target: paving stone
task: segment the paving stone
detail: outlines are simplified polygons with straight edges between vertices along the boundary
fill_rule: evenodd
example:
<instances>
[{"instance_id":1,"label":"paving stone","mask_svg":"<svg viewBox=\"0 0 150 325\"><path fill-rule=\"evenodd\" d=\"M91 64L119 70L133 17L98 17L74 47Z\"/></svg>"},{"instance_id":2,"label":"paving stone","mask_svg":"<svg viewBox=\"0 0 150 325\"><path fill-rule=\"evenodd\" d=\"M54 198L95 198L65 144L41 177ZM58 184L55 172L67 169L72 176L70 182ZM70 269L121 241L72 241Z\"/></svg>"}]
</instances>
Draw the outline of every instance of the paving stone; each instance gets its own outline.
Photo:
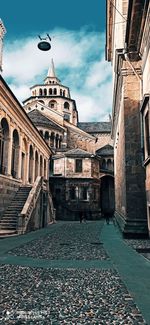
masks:
<instances>
[{"instance_id":1,"label":"paving stone","mask_svg":"<svg viewBox=\"0 0 150 325\"><path fill-rule=\"evenodd\" d=\"M123 325L132 324L146 324L134 303L121 280L117 272L111 269L106 270L90 269L38 269L26 267L4 265L0 267L1 277L0 284L1 288L0 307L0 320L1 324L33 324L66 324L70 325L75 324L106 324L125 324ZM127 296L131 299L126 300Z\"/></svg>"},{"instance_id":2,"label":"paving stone","mask_svg":"<svg viewBox=\"0 0 150 325\"><path fill-rule=\"evenodd\" d=\"M126 239L125 241L127 245L128 245L134 249L142 255L149 260L150 260L150 239Z\"/></svg>"},{"instance_id":3,"label":"paving stone","mask_svg":"<svg viewBox=\"0 0 150 325\"><path fill-rule=\"evenodd\" d=\"M43 236L38 239L10 251L7 253L18 256L26 256L36 258L56 260L58 259L75 260L96 260L94 259L105 260L110 258L104 249L103 245L100 241L100 236L103 225L103 222L95 223L97 222L89 222L85 224L73 223L66 223L61 227L56 229L55 233L53 233Z\"/></svg>"}]
</instances>

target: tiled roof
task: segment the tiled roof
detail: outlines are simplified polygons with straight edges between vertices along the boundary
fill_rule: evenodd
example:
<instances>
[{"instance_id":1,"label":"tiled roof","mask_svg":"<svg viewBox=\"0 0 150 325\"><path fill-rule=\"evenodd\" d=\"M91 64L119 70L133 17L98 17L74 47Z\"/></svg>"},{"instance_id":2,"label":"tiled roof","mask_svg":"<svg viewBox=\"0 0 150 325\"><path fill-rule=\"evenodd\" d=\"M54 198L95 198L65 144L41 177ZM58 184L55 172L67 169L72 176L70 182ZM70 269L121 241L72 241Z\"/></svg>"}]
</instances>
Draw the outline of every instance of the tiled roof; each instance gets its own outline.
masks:
<instances>
[{"instance_id":1,"label":"tiled roof","mask_svg":"<svg viewBox=\"0 0 150 325\"><path fill-rule=\"evenodd\" d=\"M34 110L28 113L28 115L32 122L37 126L45 126L52 127L58 130L61 130L61 127L60 127L51 120L44 115L36 109L34 109Z\"/></svg>"},{"instance_id":2,"label":"tiled roof","mask_svg":"<svg viewBox=\"0 0 150 325\"><path fill-rule=\"evenodd\" d=\"M111 131L111 122L79 122L78 125L79 128L88 133L110 133Z\"/></svg>"},{"instance_id":3,"label":"tiled roof","mask_svg":"<svg viewBox=\"0 0 150 325\"><path fill-rule=\"evenodd\" d=\"M96 153L97 155L102 156L112 155L113 157L114 152L114 148L110 145L105 145L105 146L97 150Z\"/></svg>"},{"instance_id":4,"label":"tiled roof","mask_svg":"<svg viewBox=\"0 0 150 325\"><path fill-rule=\"evenodd\" d=\"M65 156L72 157L94 157L95 155L79 148L75 148L77 149L72 149L66 152L65 155Z\"/></svg>"}]
</instances>

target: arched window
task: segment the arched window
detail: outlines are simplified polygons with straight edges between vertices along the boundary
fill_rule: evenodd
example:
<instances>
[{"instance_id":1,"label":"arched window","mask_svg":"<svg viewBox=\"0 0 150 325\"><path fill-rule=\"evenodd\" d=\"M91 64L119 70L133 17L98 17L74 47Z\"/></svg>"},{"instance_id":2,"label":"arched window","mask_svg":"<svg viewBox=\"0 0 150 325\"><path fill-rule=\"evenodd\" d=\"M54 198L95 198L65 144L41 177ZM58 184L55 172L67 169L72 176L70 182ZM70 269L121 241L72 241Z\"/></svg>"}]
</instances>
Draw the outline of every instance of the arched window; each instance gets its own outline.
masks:
<instances>
[{"instance_id":1,"label":"arched window","mask_svg":"<svg viewBox=\"0 0 150 325\"><path fill-rule=\"evenodd\" d=\"M49 95L52 95L52 88L49 88Z\"/></svg>"},{"instance_id":2,"label":"arched window","mask_svg":"<svg viewBox=\"0 0 150 325\"><path fill-rule=\"evenodd\" d=\"M63 95L65 98L65 90L63 90Z\"/></svg>"},{"instance_id":3,"label":"arched window","mask_svg":"<svg viewBox=\"0 0 150 325\"><path fill-rule=\"evenodd\" d=\"M44 96L47 96L47 90L48 89L44 88Z\"/></svg>"},{"instance_id":4,"label":"arched window","mask_svg":"<svg viewBox=\"0 0 150 325\"><path fill-rule=\"evenodd\" d=\"M70 103L66 102L64 104L64 109L70 110L69 109L70 105L68 104Z\"/></svg>"},{"instance_id":5,"label":"arched window","mask_svg":"<svg viewBox=\"0 0 150 325\"><path fill-rule=\"evenodd\" d=\"M49 143L49 132L47 130L45 133L45 140L47 143L48 145Z\"/></svg>"},{"instance_id":6,"label":"arched window","mask_svg":"<svg viewBox=\"0 0 150 325\"><path fill-rule=\"evenodd\" d=\"M39 100L40 103L45 104L43 100Z\"/></svg>"},{"instance_id":7,"label":"arched window","mask_svg":"<svg viewBox=\"0 0 150 325\"><path fill-rule=\"evenodd\" d=\"M60 89L60 96L62 96L62 89Z\"/></svg>"},{"instance_id":8,"label":"arched window","mask_svg":"<svg viewBox=\"0 0 150 325\"><path fill-rule=\"evenodd\" d=\"M51 100L48 105L49 107L53 109L57 109L57 102L55 100Z\"/></svg>"},{"instance_id":9,"label":"arched window","mask_svg":"<svg viewBox=\"0 0 150 325\"><path fill-rule=\"evenodd\" d=\"M112 163L111 159L108 159L107 164L107 168L108 170L112 170L113 168L112 167Z\"/></svg>"},{"instance_id":10,"label":"arched window","mask_svg":"<svg viewBox=\"0 0 150 325\"><path fill-rule=\"evenodd\" d=\"M8 163L9 145L9 126L7 121L4 117L1 121L0 132L0 173L3 174L7 174Z\"/></svg>"},{"instance_id":11,"label":"arched window","mask_svg":"<svg viewBox=\"0 0 150 325\"><path fill-rule=\"evenodd\" d=\"M16 129L13 131L13 135L12 150L12 154L11 171L11 175L15 178L17 178L18 174L18 170L19 154L19 135L17 130Z\"/></svg>"},{"instance_id":12,"label":"arched window","mask_svg":"<svg viewBox=\"0 0 150 325\"><path fill-rule=\"evenodd\" d=\"M43 138L43 130L39 130L40 133Z\"/></svg>"},{"instance_id":13,"label":"arched window","mask_svg":"<svg viewBox=\"0 0 150 325\"><path fill-rule=\"evenodd\" d=\"M106 168L106 161L107 160L103 159L101 164L101 168L105 170Z\"/></svg>"},{"instance_id":14,"label":"arched window","mask_svg":"<svg viewBox=\"0 0 150 325\"><path fill-rule=\"evenodd\" d=\"M42 96L42 89L40 87L39 92L39 96Z\"/></svg>"},{"instance_id":15,"label":"arched window","mask_svg":"<svg viewBox=\"0 0 150 325\"><path fill-rule=\"evenodd\" d=\"M57 95L57 90L58 89L54 88L54 95Z\"/></svg>"}]
</instances>

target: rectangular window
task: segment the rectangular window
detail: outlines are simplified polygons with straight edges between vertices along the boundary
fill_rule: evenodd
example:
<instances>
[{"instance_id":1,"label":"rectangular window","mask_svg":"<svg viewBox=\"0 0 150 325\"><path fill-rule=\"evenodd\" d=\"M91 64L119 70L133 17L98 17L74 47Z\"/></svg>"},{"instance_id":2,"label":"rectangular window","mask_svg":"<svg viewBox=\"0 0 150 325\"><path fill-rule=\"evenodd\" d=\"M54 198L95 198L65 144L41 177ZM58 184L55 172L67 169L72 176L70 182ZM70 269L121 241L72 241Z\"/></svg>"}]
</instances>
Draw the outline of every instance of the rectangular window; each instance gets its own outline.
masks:
<instances>
[{"instance_id":1,"label":"rectangular window","mask_svg":"<svg viewBox=\"0 0 150 325\"><path fill-rule=\"evenodd\" d=\"M88 200L88 192L87 187L80 187L79 193L80 195L79 196L80 200Z\"/></svg>"},{"instance_id":2,"label":"rectangular window","mask_svg":"<svg viewBox=\"0 0 150 325\"><path fill-rule=\"evenodd\" d=\"M75 162L75 172L78 173L82 172L82 159L76 159Z\"/></svg>"}]
</instances>

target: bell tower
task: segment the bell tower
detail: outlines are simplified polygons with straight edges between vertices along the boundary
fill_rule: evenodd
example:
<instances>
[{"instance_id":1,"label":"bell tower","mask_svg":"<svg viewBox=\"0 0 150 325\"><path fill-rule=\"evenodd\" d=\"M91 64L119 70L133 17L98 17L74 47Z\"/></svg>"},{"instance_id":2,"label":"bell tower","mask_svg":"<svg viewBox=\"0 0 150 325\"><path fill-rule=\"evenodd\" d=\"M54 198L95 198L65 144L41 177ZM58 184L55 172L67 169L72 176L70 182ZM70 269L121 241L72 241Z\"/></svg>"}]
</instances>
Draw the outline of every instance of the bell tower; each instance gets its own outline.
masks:
<instances>
[{"instance_id":1,"label":"bell tower","mask_svg":"<svg viewBox=\"0 0 150 325\"><path fill-rule=\"evenodd\" d=\"M3 39L6 32L6 30L3 23L1 19L0 20L0 72L2 72L2 64L3 50Z\"/></svg>"}]
</instances>

